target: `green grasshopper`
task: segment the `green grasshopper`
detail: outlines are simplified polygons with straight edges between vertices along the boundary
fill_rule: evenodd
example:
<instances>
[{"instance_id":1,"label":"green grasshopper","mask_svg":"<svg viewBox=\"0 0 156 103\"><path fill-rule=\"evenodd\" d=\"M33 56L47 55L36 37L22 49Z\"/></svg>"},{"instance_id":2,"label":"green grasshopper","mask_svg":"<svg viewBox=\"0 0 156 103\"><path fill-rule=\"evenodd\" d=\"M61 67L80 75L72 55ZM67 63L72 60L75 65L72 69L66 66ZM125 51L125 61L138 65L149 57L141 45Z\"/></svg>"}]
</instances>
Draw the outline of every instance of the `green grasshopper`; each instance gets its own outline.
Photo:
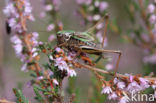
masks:
<instances>
[{"instance_id":1,"label":"green grasshopper","mask_svg":"<svg viewBox=\"0 0 156 103\"><path fill-rule=\"evenodd\" d=\"M95 39L94 38L90 32L92 30L103 20L105 20L103 19L101 20L97 23L97 24L87 31L85 32L77 32L70 30L65 31L67 30L65 30L57 32L57 38L58 44L59 46L67 48L67 49L72 51L73 50L78 52L79 53L85 53L99 55L99 57L101 57L103 53L114 53L118 54L118 58L115 69L115 73L114 77L115 76L118 69L118 67L121 55L121 52L117 50L106 50L99 46L95 43ZM102 46L103 46L105 37L106 37L106 30L108 22L108 17L105 17L106 19L104 31L103 42Z\"/></svg>"}]
</instances>

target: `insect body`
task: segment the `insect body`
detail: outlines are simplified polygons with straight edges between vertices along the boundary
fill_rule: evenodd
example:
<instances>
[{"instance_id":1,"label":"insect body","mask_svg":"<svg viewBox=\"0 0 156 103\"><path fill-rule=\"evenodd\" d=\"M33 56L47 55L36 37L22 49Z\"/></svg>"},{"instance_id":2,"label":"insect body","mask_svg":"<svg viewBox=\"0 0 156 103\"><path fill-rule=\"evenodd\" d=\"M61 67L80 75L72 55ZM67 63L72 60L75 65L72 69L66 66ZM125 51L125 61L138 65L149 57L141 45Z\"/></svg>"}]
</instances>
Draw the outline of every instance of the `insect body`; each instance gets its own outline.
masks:
<instances>
[{"instance_id":1,"label":"insect body","mask_svg":"<svg viewBox=\"0 0 156 103\"><path fill-rule=\"evenodd\" d=\"M6 21L6 33L9 35L11 32L11 28L8 23L8 21Z\"/></svg>"},{"instance_id":2,"label":"insect body","mask_svg":"<svg viewBox=\"0 0 156 103\"><path fill-rule=\"evenodd\" d=\"M103 53L95 49L99 48L99 46L95 43L94 42L94 38L87 33L86 32L82 32L66 31L59 31L57 34L58 44L64 44L63 46L71 50L75 50L91 54L99 54Z\"/></svg>"}]
</instances>

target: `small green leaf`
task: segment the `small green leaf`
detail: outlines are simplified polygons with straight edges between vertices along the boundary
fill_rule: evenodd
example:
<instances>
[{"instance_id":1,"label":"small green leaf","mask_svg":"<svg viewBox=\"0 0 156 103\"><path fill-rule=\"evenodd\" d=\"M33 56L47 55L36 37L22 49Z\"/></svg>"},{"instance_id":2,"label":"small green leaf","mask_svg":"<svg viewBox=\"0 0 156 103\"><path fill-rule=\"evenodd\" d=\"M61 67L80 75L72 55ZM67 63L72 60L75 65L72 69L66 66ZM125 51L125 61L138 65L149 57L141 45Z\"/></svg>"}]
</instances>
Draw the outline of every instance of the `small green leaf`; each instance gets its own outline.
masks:
<instances>
[{"instance_id":1,"label":"small green leaf","mask_svg":"<svg viewBox=\"0 0 156 103\"><path fill-rule=\"evenodd\" d=\"M29 100L27 99L26 98L21 91L16 89L17 88L13 88L13 91L15 95L17 98L17 103L29 103Z\"/></svg>"},{"instance_id":2,"label":"small green leaf","mask_svg":"<svg viewBox=\"0 0 156 103\"><path fill-rule=\"evenodd\" d=\"M36 98L38 101L42 102L40 101L43 101L43 99L39 92L38 88L36 87L38 86L34 86L34 88L33 88L36 95L35 99Z\"/></svg>"},{"instance_id":3,"label":"small green leaf","mask_svg":"<svg viewBox=\"0 0 156 103\"><path fill-rule=\"evenodd\" d=\"M38 89L38 90L43 92L47 92L47 90L45 89L40 88L42 87L36 86L34 84L34 88Z\"/></svg>"}]
</instances>

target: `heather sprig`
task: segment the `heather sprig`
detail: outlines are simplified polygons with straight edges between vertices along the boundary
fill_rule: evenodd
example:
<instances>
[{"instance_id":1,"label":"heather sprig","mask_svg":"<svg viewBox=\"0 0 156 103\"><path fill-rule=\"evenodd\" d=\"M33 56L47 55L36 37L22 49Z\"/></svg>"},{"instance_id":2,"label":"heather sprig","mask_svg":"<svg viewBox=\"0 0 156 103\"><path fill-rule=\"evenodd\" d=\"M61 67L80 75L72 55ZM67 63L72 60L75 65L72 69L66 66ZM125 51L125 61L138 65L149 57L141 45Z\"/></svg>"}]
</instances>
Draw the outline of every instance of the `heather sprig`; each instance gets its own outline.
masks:
<instances>
[{"instance_id":1,"label":"heather sprig","mask_svg":"<svg viewBox=\"0 0 156 103\"><path fill-rule=\"evenodd\" d=\"M11 29L12 33L11 41L15 50L15 52L17 56L21 61L23 64L22 68L20 69L23 71L28 71L28 70L32 71L32 74L31 75L35 78L31 81L30 85L35 85L34 90L37 96L37 99L41 99L39 96L39 91L43 93L45 97L42 99L44 101L50 101L48 100L55 101L55 98L57 98L57 101L62 101L61 96L55 92L57 92L58 86L56 86L56 90L54 92L54 87L53 86L54 84L57 85L59 84L57 80L54 78L50 79L50 76L53 74L52 71L42 70L41 66L38 63L40 56L39 57L40 49L39 50L38 46L44 43L40 42L37 42L39 34L37 32L29 33L27 29L27 25L26 25L28 20L35 20L32 15L31 12L32 12L32 8L30 4L29 0L9 0L9 1L3 11L6 16L7 16L8 20L7 19L8 25ZM51 100L52 96L55 96L54 100L52 100ZM55 95L50 95L52 94L57 94ZM44 98L48 98L46 99L45 100ZM21 102L20 100L17 101Z\"/></svg>"},{"instance_id":2,"label":"heather sprig","mask_svg":"<svg viewBox=\"0 0 156 103\"><path fill-rule=\"evenodd\" d=\"M47 25L46 30L46 31L51 33L48 39L49 42L53 41L56 37L55 38L55 33L58 33L56 32L63 29L63 24L61 20L59 20L59 15L60 7L62 4L62 0L42 0L40 1L42 6L43 6L43 11L40 12L39 16L42 20L43 19L47 16L48 16L51 18L47 20L50 21L45 25Z\"/></svg>"},{"instance_id":3,"label":"heather sprig","mask_svg":"<svg viewBox=\"0 0 156 103\"><path fill-rule=\"evenodd\" d=\"M126 103L130 101L129 95L131 95L133 93L141 92L147 90L145 89L152 88L154 92L153 94L154 94L153 100L155 98L156 90L155 85L156 87L155 77L136 75L126 74L122 75L124 74L118 74L117 73L116 78L110 80L106 80L98 74L97 78L99 79L101 84L102 84L102 87L101 94L106 94L108 95L108 99L112 100L116 100L120 102L118 103ZM104 70L93 67L83 64L78 64L79 66L90 70L95 71L99 73L108 74L113 76L114 73L108 72L109 71L104 71Z\"/></svg>"},{"instance_id":4,"label":"heather sprig","mask_svg":"<svg viewBox=\"0 0 156 103\"><path fill-rule=\"evenodd\" d=\"M123 38L136 45L144 50L145 57L144 55L143 62L146 64L150 64L155 65L156 61L155 56L155 48L156 42L155 44L156 38L155 39L156 31L156 17L155 13L156 13L155 5L155 1L150 2L147 0L139 0L137 1L129 1L129 5L127 5L126 9L129 15L129 19L133 26L131 28L127 33L129 35L123 35ZM140 20L136 20L137 16L138 16Z\"/></svg>"},{"instance_id":5,"label":"heather sprig","mask_svg":"<svg viewBox=\"0 0 156 103\"><path fill-rule=\"evenodd\" d=\"M109 4L105 1L99 0L95 1L97 0L76 0L76 2L79 6L78 10L76 11L76 15L77 15L81 16L82 20L83 23L84 21L84 25L90 24L94 25L103 17L104 17L107 12L106 11L109 6ZM97 38L102 44L103 30L104 26L105 26L103 22L101 22L101 23L97 25L97 26L93 32L95 32ZM106 47L107 43L107 38L105 39L105 43L104 47Z\"/></svg>"}]
</instances>

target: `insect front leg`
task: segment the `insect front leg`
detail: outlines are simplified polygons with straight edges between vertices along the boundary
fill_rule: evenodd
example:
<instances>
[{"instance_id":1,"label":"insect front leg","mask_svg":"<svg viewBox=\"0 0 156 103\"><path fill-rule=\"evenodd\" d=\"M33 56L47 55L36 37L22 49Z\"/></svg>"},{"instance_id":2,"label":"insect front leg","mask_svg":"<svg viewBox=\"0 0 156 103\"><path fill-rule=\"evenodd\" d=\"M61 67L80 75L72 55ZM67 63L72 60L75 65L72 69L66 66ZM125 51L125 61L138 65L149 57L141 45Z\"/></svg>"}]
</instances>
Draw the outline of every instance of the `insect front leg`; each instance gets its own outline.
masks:
<instances>
[{"instance_id":1,"label":"insect front leg","mask_svg":"<svg viewBox=\"0 0 156 103\"><path fill-rule=\"evenodd\" d=\"M66 42L64 42L64 43L56 45L52 50L53 52L57 47L61 47L66 45Z\"/></svg>"},{"instance_id":2,"label":"insect front leg","mask_svg":"<svg viewBox=\"0 0 156 103\"><path fill-rule=\"evenodd\" d=\"M104 59L103 55L101 55L93 62L98 63L103 57Z\"/></svg>"}]
</instances>

